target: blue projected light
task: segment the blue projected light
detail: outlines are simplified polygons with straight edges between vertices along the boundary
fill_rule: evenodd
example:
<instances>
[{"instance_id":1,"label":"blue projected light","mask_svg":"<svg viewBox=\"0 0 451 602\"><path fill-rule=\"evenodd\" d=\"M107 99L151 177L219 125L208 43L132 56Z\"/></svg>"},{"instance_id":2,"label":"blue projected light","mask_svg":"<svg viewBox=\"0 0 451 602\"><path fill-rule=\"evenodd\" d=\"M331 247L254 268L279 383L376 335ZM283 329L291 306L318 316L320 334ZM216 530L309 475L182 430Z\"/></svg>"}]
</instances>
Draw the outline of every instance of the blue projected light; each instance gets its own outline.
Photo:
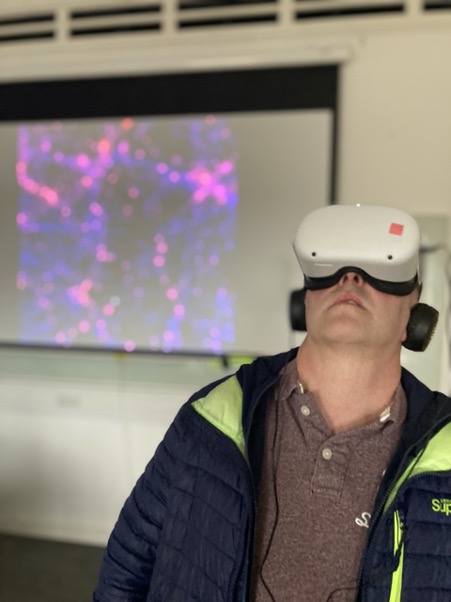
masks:
<instances>
[{"instance_id":1,"label":"blue projected light","mask_svg":"<svg viewBox=\"0 0 451 602\"><path fill-rule=\"evenodd\" d=\"M20 193L17 221L20 249L17 284L21 309L20 338L27 342L53 341L57 345L94 344L132 351L137 348L169 350L192 349L219 352L234 341L234 296L222 265L234 248L238 202L237 159L236 145L227 119L210 116L203 118L93 120L26 124L18 127L17 179Z\"/></svg>"}]
</instances>

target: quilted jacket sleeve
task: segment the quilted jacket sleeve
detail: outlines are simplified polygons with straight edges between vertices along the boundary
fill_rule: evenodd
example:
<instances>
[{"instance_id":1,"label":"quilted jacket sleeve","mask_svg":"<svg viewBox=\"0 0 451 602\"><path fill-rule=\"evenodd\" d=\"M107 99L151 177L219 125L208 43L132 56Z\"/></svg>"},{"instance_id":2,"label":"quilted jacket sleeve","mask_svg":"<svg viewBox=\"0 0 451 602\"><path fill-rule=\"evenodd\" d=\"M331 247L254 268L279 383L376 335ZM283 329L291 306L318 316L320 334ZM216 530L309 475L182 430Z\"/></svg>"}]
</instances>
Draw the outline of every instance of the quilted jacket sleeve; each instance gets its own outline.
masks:
<instances>
[{"instance_id":1,"label":"quilted jacket sleeve","mask_svg":"<svg viewBox=\"0 0 451 602\"><path fill-rule=\"evenodd\" d=\"M126 501L109 539L100 572L98 584L93 596L93 602L145 602L148 595L160 534L166 510L167 500L174 460L171 451L179 438L178 428L172 424L165 437Z\"/></svg>"}]
</instances>

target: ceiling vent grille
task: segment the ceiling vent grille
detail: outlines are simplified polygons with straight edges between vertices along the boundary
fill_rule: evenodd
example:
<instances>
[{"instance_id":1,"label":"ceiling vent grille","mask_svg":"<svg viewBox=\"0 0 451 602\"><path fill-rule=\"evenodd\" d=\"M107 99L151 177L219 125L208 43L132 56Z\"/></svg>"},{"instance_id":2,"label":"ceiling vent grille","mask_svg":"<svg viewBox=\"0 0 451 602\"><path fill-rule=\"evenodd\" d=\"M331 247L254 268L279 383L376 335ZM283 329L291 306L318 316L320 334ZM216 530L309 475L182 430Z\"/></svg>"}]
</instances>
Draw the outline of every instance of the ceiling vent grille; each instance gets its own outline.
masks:
<instances>
[{"instance_id":1,"label":"ceiling vent grille","mask_svg":"<svg viewBox=\"0 0 451 602\"><path fill-rule=\"evenodd\" d=\"M429 12L430 11L451 11L451 0L426 0L424 3L424 10Z\"/></svg>"},{"instance_id":2,"label":"ceiling vent grille","mask_svg":"<svg viewBox=\"0 0 451 602\"><path fill-rule=\"evenodd\" d=\"M394 31L394 29L451 27L451 0L0 0L0 81L30 78L132 72L214 68L265 63L321 62L331 60L344 60L360 45L361 35L370 31Z\"/></svg>"},{"instance_id":3,"label":"ceiling vent grille","mask_svg":"<svg viewBox=\"0 0 451 602\"><path fill-rule=\"evenodd\" d=\"M53 13L47 12L45 13L39 13L13 16L0 17L0 44L15 42L19 42L35 40L49 39L55 37L55 19Z\"/></svg>"},{"instance_id":4,"label":"ceiling vent grille","mask_svg":"<svg viewBox=\"0 0 451 602\"><path fill-rule=\"evenodd\" d=\"M116 34L127 34L153 31L157 31L161 29L161 3L152 3L144 5L127 7L104 7L97 9L74 10L70 14L70 24L69 35L72 37L89 36L108 36Z\"/></svg>"},{"instance_id":5,"label":"ceiling vent grille","mask_svg":"<svg viewBox=\"0 0 451 602\"><path fill-rule=\"evenodd\" d=\"M245 25L276 22L278 17L277 10L278 0L181 0L178 4L179 16L177 25L179 29L209 28L227 26Z\"/></svg>"},{"instance_id":6,"label":"ceiling vent grille","mask_svg":"<svg viewBox=\"0 0 451 602\"><path fill-rule=\"evenodd\" d=\"M297 0L296 4L297 8L295 15L296 21L309 20L340 19L357 17L376 16L387 14L404 13L404 4L400 2L394 2L390 0L386 2L376 2L372 3L358 2L354 2L350 0L338 3L333 0Z\"/></svg>"}]
</instances>

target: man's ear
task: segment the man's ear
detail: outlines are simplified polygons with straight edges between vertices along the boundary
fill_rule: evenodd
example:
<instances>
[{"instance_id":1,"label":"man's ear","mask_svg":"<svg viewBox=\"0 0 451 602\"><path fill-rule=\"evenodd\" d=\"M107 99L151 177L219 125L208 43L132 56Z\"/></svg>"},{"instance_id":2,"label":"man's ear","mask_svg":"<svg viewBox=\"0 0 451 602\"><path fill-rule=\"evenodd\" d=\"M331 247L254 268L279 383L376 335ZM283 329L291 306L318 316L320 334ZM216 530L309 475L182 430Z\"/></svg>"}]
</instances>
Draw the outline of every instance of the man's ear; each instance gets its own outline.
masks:
<instances>
[{"instance_id":1,"label":"man's ear","mask_svg":"<svg viewBox=\"0 0 451 602\"><path fill-rule=\"evenodd\" d=\"M417 303L411 309L409 321L406 328L406 337L402 344L406 348L413 351L424 351L429 344L435 331L440 313L435 308L423 303Z\"/></svg>"}]
</instances>

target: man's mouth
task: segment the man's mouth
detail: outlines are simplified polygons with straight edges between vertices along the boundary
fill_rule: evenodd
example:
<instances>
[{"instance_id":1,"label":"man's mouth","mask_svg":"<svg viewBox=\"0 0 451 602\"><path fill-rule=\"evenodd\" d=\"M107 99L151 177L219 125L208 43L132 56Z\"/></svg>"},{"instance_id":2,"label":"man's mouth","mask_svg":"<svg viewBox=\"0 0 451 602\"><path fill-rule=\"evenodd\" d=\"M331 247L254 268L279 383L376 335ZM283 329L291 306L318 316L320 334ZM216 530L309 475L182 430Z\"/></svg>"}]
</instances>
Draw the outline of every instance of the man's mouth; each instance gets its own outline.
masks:
<instances>
[{"instance_id":1,"label":"man's mouth","mask_svg":"<svg viewBox=\"0 0 451 602\"><path fill-rule=\"evenodd\" d=\"M351 293L347 293L349 294L343 294L337 297L334 302L333 305L341 304L345 304L355 306L363 309L364 308L363 304L361 300L358 296Z\"/></svg>"}]
</instances>

